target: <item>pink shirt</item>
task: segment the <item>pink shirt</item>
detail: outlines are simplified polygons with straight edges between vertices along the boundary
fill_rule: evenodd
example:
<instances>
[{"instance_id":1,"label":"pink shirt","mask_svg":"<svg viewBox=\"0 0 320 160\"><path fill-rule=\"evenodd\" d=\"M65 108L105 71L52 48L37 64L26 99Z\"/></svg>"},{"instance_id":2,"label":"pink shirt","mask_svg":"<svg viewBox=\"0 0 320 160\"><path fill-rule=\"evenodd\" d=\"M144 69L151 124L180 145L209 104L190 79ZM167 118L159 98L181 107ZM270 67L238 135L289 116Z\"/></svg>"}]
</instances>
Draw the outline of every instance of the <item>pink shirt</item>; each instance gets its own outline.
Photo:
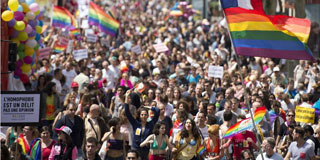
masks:
<instances>
[{"instance_id":1,"label":"pink shirt","mask_svg":"<svg viewBox=\"0 0 320 160\"><path fill-rule=\"evenodd\" d=\"M49 160L54 160L54 158L55 156L60 154L61 146L57 145L54 145L51 150L51 152L49 156ZM72 151L72 160L75 160L76 159L78 154L77 147L75 146ZM66 149L66 147L64 150L65 153Z\"/></svg>"},{"instance_id":2,"label":"pink shirt","mask_svg":"<svg viewBox=\"0 0 320 160\"><path fill-rule=\"evenodd\" d=\"M120 87L121 86L129 87L131 90L133 88L132 84L130 80L121 79L120 83ZM126 85L127 82L127 86Z\"/></svg>"}]
</instances>

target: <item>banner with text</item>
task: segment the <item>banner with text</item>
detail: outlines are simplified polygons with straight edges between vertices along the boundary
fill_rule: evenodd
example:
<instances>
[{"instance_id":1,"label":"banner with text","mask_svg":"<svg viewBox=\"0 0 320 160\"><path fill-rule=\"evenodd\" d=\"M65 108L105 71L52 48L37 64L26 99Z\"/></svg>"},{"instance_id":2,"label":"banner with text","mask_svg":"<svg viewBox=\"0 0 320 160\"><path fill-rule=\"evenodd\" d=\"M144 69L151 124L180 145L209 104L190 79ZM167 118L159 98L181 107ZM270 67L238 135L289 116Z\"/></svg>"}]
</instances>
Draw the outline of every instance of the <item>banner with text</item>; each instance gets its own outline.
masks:
<instances>
[{"instance_id":1,"label":"banner with text","mask_svg":"<svg viewBox=\"0 0 320 160\"><path fill-rule=\"evenodd\" d=\"M311 123L313 124L315 120L315 109L313 108L309 108L298 106L296 106L295 115L295 121L305 123Z\"/></svg>"},{"instance_id":2,"label":"banner with text","mask_svg":"<svg viewBox=\"0 0 320 160\"><path fill-rule=\"evenodd\" d=\"M208 76L211 77L218 78L222 79L223 75L223 72L224 70L222 66L209 66L208 71Z\"/></svg>"},{"instance_id":3,"label":"banner with text","mask_svg":"<svg viewBox=\"0 0 320 160\"><path fill-rule=\"evenodd\" d=\"M1 125L5 126L24 125L35 125L40 123L40 111L41 97L41 93L37 92L25 92L11 91L13 92L3 91L5 92L1 92Z\"/></svg>"},{"instance_id":4,"label":"banner with text","mask_svg":"<svg viewBox=\"0 0 320 160\"><path fill-rule=\"evenodd\" d=\"M82 59L88 58L88 56L87 49L81 49L77 50L74 50L73 53L74 58L76 61L80 61Z\"/></svg>"},{"instance_id":5,"label":"banner with text","mask_svg":"<svg viewBox=\"0 0 320 160\"><path fill-rule=\"evenodd\" d=\"M94 34L89 33L85 36L87 36L86 39L87 37L87 42L91 42L95 43L97 40L97 36Z\"/></svg>"},{"instance_id":6,"label":"banner with text","mask_svg":"<svg viewBox=\"0 0 320 160\"><path fill-rule=\"evenodd\" d=\"M142 51L140 45L137 45L131 48L132 53L133 52L137 54L140 54Z\"/></svg>"},{"instance_id":7,"label":"banner with text","mask_svg":"<svg viewBox=\"0 0 320 160\"><path fill-rule=\"evenodd\" d=\"M48 48L39 49L39 53L38 60L43 60L41 59L49 58L50 52L51 52L51 48L50 47L46 47Z\"/></svg>"},{"instance_id":8,"label":"banner with text","mask_svg":"<svg viewBox=\"0 0 320 160\"><path fill-rule=\"evenodd\" d=\"M165 52L169 50L167 46L163 43L159 43L154 45L153 46L156 52Z\"/></svg>"}]
</instances>

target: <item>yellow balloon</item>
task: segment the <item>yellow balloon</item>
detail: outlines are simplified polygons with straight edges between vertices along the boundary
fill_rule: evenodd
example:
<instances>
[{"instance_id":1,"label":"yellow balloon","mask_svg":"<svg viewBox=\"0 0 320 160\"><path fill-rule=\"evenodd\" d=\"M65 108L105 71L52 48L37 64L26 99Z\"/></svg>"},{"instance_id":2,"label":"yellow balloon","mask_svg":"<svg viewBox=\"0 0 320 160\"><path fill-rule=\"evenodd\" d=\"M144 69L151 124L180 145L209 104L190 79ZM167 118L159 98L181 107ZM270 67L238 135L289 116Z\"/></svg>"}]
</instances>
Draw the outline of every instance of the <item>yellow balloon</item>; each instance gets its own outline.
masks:
<instances>
[{"instance_id":1,"label":"yellow balloon","mask_svg":"<svg viewBox=\"0 0 320 160\"><path fill-rule=\"evenodd\" d=\"M25 16L24 19L24 21L28 22L29 19Z\"/></svg>"},{"instance_id":2,"label":"yellow balloon","mask_svg":"<svg viewBox=\"0 0 320 160\"><path fill-rule=\"evenodd\" d=\"M36 69L36 64L33 64L32 67L34 69Z\"/></svg>"},{"instance_id":3,"label":"yellow balloon","mask_svg":"<svg viewBox=\"0 0 320 160\"><path fill-rule=\"evenodd\" d=\"M33 13L36 15L37 16L40 12L40 10L37 11Z\"/></svg>"},{"instance_id":4,"label":"yellow balloon","mask_svg":"<svg viewBox=\"0 0 320 160\"><path fill-rule=\"evenodd\" d=\"M25 32L19 32L18 37L19 40L20 38L20 41L26 41L28 38L28 34Z\"/></svg>"},{"instance_id":5,"label":"yellow balloon","mask_svg":"<svg viewBox=\"0 0 320 160\"><path fill-rule=\"evenodd\" d=\"M21 67L21 69L23 73L27 73L30 72L31 68L32 67L28 64L24 63Z\"/></svg>"},{"instance_id":6,"label":"yellow balloon","mask_svg":"<svg viewBox=\"0 0 320 160\"><path fill-rule=\"evenodd\" d=\"M17 21L14 27L17 31L21 31L25 29L25 23L22 21Z\"/></svg>"},{"instance_id":7,"label":"yellow balloon","mask_svg":"<svg viewBox=\"0 0 320 160\"><path fill-rule=\"evenodd\" d=\"M29 6L25 3L21 3L22 9L23 7L23 12L26 13L29 11Z\"/></svg>"},{"instance_id":8,"label":"yellow balloon","mask_svg":"<svg viewBox=\"0 0 320 160\"><path fill-rule=\"evenodd\" d=\"M34 52L34 49L32 48L26 47L24 53L25 51L25 55L28 56L32 56Z\"/></svg>"},{"instance_id":9,"label":"yellow balloon","mask_svg":"<svg viewBox=\"0 0 320 160\"><path fill-rule=\"evenodd\" d=\"M41 34L42 30L42 27L40 26L36 26L36 32L40 34Z\"/></svg>"},{"instance_id":10,"label":"yellow balloon","mask_svg":"<svg viewBox=\"0 0 320 160\"><path fill-rule=\"evenodd\" d=\"M20 40L18 38L14 38L13 40L12 38L12 42L17 44L18 47L20 44Z\"/></svg>"},{"instance_id":11,"label":"yellow balloon","mask_svg":"<svg viewBox=\"0 0 320 160\"><path fill-rule=\"evenodd\" d=\"M12 20L13 16L13 12L8 10L7 10L3 12L1 16L3 21L7 21L7 22L11 20Z\"/></svg>"},{"instance_id":12,"label":"yellow balloon","mask_svg":"<svg viewBox=\"0 0 320 160\"><path fill-rule=\"evenodd\" d=\"M19 6L19 1L17 0L9 0L8 5L10 10L15 12L15 10L16 12Z\"/></svg>"}]
</instances>

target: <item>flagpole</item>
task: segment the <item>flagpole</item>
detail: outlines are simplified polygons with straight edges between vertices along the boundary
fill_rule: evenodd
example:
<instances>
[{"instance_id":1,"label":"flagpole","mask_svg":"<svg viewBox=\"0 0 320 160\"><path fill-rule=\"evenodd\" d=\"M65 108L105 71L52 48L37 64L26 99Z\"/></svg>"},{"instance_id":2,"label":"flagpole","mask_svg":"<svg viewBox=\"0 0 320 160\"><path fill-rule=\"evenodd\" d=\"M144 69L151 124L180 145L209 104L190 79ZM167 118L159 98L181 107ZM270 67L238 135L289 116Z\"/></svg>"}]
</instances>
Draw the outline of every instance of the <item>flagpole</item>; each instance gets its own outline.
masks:
<instances>
[{"instance_id":1,"label":"flagpole","mask_svg":"<svg viewBox=\"0 0 320 160\"><path fill-rule=\"evenodd\" d=\"M238 56L237 53L236 49L234 47L233 38L232 40L231 34L229 29L229 25L227 25L227 28L233 48L235 52L235 55L239 70L242 86L244 90L245 102L248 107L248 108L251 118L253 125L253 132L257 140L258 144L258 149L261 155L262 159L263 160L264 160L263 153L261 149L261 144L262 144L257 134L257 128L254 121L253 116L252 109L251 111L251 106L249 104L249 97L245 87L243 75L240 66L240 61ZM226 19L226 16L224 12L223 10L223 14ZM227 18L226 21L228 22ZM255 156L254 158L256 158ZM221 4L221 1L220 2Z\"/></svg>"}]
</instances>

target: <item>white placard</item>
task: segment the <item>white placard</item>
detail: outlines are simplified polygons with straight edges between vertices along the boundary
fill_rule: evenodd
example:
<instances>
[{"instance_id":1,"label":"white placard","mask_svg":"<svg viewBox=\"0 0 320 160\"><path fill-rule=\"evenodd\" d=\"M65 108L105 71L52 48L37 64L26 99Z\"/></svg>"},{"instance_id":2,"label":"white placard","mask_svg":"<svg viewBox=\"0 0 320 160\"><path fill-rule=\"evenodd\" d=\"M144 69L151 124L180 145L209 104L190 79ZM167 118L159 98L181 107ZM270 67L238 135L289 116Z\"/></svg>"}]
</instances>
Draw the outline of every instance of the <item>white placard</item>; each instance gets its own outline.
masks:
<instances>
[{"instance_id":1,"label":"white placard","mask_svg":"<svg viewBox=\"0 0 320 160\"><path fill-rule=\"evenodd\" d=\"M165 52L169 50L167 46L163 43L159 43L152 46L155 48L156 52Z\"/></svg>"},{"instance_id":2,"label":"white placard","mask_svg":"<svg viewBox=\"0 0 320 160\"><path fill-rule=\"evenodd\" d=\"M64 37L59 37L59 44L65 46L67 46L69 41L70 40Z\"/></svg>"},{"instance_id":3,"label":"white placard","mask_svg":"<svg viewBox=\"0 0 320 160\"><path fill-rule=\"evenodd\" d=\"M83 19L81 24L81 28L85 29L89 28L89 26L88 19Z\"/></svg>"},{"instance_id":4,"label":"white placard","mask_svg":"<svg viewBox=\"0 0 320 160\"><path fill-rule=\"evenodd\" d=\"M49 58L49 55L52 49L50 47L46 47L48 48L39 49L39 53L38 60L43 60L41 59Z\"/></svg>"},{"instance_id":5,"label":"white placard","mask_svg":"<svg viewBox=\"0 0 320 160\"><path fill-rule=\"evenodd\" d=\"M94 34L89 33L86 35L87 41L87 42L91 42L95 43L97 40L97 36Z\"/></svg>"},{"instance_id":6,"label":"white placard","mask_svg":"<svg viewBox=\"0 0 320 160\"><path fill-rule=\"evenodd\" d=\"M211 77L218 78L222 79L223 75L223 72L224 70L222 66L211 66L213 65L209 66L208 71L208 76Z\"/></svg>"},{"instance_id":7,"label":"white placard","mask_svg":"<svg viewBox=\"0 0 320 160\"><path fill-rule=\"evenodd\" d=\"M105 39L101 39L103 40L100 40L101 44L105 45L107 47L111 46L110 45L110 41Z\"/></svg>"},{"instance_id":8,"label":"white placard","mask_svg":"<svg viewBox=\"0 0 320 160\"><path fill-rule=\"evenodd\" d=\"M142 52L140 45L137 45L131 48L132 53L133 52L139 54Z\"/></svg>"},{"instance_id":9,"label":"white placard","mask_svg":"<svg viewBox=\"0 0 320 160\"><path fill-rule=\"evenodd\" d=\"M82 59L88 58L88 56L87 49L81 49L77 50L74 50L73 53L74 58L76 61L80 61Z\"/></svg>"},{"instance_id":10,"label":"white placard","mask_svg":"<svg viewBox=\"0 0 320 160\"><path fill-rule=\"evenodd\" d=\"M94 30L92 29L85 29L85 36L87 36L89 34L94 34Z\"/></svg>"},{"instance_id":11,"label":"white placard","mask_svg":"<svg viewBox=\"0 0 320 160\"><path fill-rule=\"evenodd\" d=\"M1 92L1 125L9 125L30 124L38 124L40 121L40 108L41 94L38 92L20 92L14 91L16 92Z\"/></svg>"},{"instance_id":12,"label":"white placard","mask_svg":"<svg viewBox=\"0 0 320 160\"><path fill-rule=\"evenodd\" d=\"M74 41L73 40L69 40L68 45L66 51L66 53L71 53L71 52L73 48L73 43Z\"/></svg>"}]
</instances>

